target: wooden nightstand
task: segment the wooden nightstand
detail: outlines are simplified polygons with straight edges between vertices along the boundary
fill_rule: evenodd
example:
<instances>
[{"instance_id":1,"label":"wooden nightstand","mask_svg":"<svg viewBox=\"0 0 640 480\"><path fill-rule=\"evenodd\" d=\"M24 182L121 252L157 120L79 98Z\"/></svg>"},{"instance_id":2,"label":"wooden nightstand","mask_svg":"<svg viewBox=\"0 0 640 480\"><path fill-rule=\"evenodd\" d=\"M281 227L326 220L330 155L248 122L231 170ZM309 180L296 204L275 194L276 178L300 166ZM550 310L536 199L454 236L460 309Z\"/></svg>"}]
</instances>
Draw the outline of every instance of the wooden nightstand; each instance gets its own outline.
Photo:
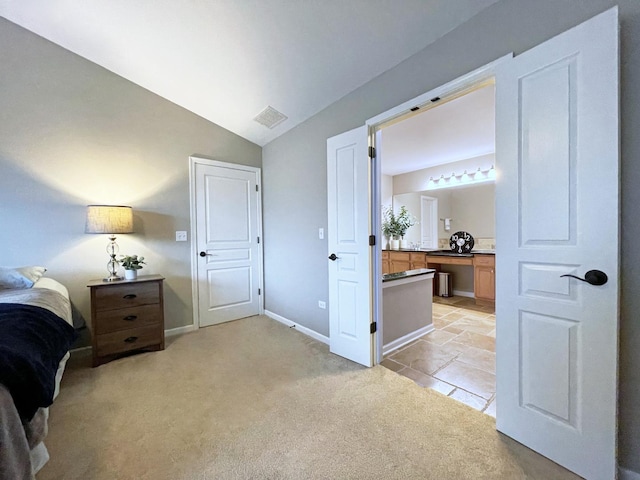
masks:
<instances>
[{"instance_id":1,"label":"wooden nightstand","mask_svg":"<svg viewBox=\"0 0 640 480\"><path fill-rule=\"evenodd\" d=\"M163 276L157 275L143 275L134 280L126 280L108 283L101 280L93 280L87 285L91 291L92 340L93 349L93 366L95 367L112 360L124 353L136 350L164 350Z\"/></svg>"}]
</instances>

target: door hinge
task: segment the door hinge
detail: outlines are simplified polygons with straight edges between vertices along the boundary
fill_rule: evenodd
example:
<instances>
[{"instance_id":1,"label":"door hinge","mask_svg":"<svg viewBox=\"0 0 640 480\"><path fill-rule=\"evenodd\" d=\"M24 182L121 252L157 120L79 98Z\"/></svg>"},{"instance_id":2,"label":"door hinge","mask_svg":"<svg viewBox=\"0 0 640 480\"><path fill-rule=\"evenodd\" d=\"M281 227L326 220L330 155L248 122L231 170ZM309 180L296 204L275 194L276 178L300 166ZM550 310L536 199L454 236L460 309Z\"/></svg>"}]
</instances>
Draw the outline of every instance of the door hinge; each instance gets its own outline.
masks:
<instances>
[{"instance_id":1,"label":"door hinge","mask_svg":"<svg viewBox=\"0 0 640 480\"><path fill-rule=\"evenodd\" d=\"M376 151L375 147L369 146L368 154L370 158L375 158L376 156Z\"/></svg>"},{"instance_id":2,"label":"door hinge","mask_svg":"<svg viewBox=\"0 0 640 480\"><path fill-rule=\"evenodd\" d=\"M260 241L260 237L257 237L257 242L259 245Z\"/></svg>"},{"instance_id":3,"label":"door hinge","mask_svg":"<svg viewBox=\"0 0 640 480\"><path fill-rule=\"evenodd\" d=\"M375 246L375 235L370 235L369 238L369 245L371 246Z\"/></svg>"},{"instance_id":4,"label":"door hinge","mask_svg":"<svg viewBox=\"0 0 640 480\"><path fill-rule=\"evenodd\" d=\"M377 322L372 322L370 325L370 332L371 334L376 333L377 329Z\"/></svg>"},{"instance_id":5,"label":"door hinge","mask_svg":"<svg viewBox=\"0 0 640 480\"><path fill-rule=\"evenodd\" d=\"M256 192L260 191L259 190L259 186L257 184L255 187Z\"/></svg>"},{"instance_id":6,"label":"door hinge","mask_svg":"<svg viewBox=\"0 0 640 480\"><path fill-rule=\"evenodd\" d=\"M261 290L259 287L258 291L258 295L261 295Z\"/></svg>"}]
</instances>

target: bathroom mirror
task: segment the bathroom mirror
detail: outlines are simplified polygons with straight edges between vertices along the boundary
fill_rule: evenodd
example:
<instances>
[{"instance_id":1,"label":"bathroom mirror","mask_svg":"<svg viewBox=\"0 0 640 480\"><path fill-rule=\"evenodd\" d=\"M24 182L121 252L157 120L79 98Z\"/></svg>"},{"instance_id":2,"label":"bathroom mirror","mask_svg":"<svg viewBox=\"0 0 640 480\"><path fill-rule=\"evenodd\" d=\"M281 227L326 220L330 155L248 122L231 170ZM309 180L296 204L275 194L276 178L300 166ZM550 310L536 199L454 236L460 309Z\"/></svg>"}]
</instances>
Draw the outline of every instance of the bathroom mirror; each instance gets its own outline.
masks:
<instances>
[{"instance_id":1,"label":"bathroom mirror","mask_svg":"<svg viewBox=\"0 0 640 480\"><path fill-rule=\"evenodd\" d=\"M446 243L453 232L462 230L470 233L476 238L486 239L489 244L495 239L495 184L492 182L480 184L443 189L430 190L392 195L393 210L397 212L403 204L409 212L417 218L418 223L408 229L405 239L411 244L426 248L442 248L443 239ZM445 230L445 218L449 218L449 230Z\"/></svg>"}]
</instances>

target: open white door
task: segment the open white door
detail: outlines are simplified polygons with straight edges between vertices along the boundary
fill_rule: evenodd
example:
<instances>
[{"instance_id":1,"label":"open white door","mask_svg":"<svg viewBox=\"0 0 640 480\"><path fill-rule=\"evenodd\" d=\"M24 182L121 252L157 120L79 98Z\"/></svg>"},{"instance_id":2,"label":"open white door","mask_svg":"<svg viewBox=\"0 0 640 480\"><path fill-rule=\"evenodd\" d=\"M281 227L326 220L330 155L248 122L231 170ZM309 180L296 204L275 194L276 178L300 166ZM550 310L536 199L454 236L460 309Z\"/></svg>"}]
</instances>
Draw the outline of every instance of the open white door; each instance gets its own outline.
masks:
<instances>
[{"instance_id":1,"label":"open white door","mask_svg":"<svg viewBox=\"0 0 640 480\"><path fill-rule=\"evenodd\" d=\"M618 240L619 219L618 14L616 7L498 66L496 81L497 132L496 155L499 169L496 185L497 237L497 429L587 479L616 479L616 429L618 318L619 299ZM590 270L602 271L609 277L605 285L593 285L565 275L583 277Z\"/></svg>"},{"instance_id":2,"label":"open white door","mask_svg":"<svg viewBox=\"0 0 640 480\"><path fill-rule=\"evenodd\" d=\"M329 283L330 351L365 366L373 366L373 336L371 332L371 306L372 300L370 248L369 244L370 226L370 213L369 196L370 178L368 152L367 127L363 126L327 140L328 187L328 219Z\"/></svg>"}]
</instances>

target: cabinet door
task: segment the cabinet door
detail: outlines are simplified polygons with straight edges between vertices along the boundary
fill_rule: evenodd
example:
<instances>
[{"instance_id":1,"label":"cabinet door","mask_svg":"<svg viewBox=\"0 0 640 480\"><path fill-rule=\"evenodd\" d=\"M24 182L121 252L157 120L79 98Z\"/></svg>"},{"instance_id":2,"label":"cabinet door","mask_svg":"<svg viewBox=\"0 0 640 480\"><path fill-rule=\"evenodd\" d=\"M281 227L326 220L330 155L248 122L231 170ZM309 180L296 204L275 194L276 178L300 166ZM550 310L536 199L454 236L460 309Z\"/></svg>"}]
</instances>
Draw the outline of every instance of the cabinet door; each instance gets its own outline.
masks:
<instances>
[{"instance_id":1,"label":"cabinet door","mask_svg":"<svg viewBox=\"0 0 640 480\"><path fill-rule=\"evenodd\" d=\"M427 268L426 265L426 254L422 253L410 253L411 270L412 269Z\"/></svg>"},{"instance_id":2,"label":"cabinet door","mask_svg":"<svg viewBox=\"0 0 640 480\"><path fill-rule=\"evenodd\" d=\"M390 273L394 273L403 272L411 269L411 265L409 261L393 260L391 260L390 265Z\"/></svg>"},{"instance_id":3,"label":"cabinet door","mask_svg":"<svg viewBox=\"0 0 640 480\"><path fill-rule=\"evenodd\" d=\"M495 301L495 268L491 266L476 266L474 274L474 283L475 297L479 299Z\"/></svg>"},{"instance_id":4,"label":"cabinet door","mask_svg":"<svg viewBox=\"0 0 640 480\"><path fill-rule=\"evenodd\" d=\"M406 271L411 269L410 262L410 256L409 252L389 252L390 264L390 273L396 273Z\"/></svg>"},{"instance_id":5,"label":"cabinet door","mask_svg":"<svg viewBox=\"0 0 640 480\"><path fill-rule=\"evenodd\" d=\"M389 260L384 260L383 258L382 263L382 273L385 274L390 273L390 264Z\"/></svg>"}]
</instances>

